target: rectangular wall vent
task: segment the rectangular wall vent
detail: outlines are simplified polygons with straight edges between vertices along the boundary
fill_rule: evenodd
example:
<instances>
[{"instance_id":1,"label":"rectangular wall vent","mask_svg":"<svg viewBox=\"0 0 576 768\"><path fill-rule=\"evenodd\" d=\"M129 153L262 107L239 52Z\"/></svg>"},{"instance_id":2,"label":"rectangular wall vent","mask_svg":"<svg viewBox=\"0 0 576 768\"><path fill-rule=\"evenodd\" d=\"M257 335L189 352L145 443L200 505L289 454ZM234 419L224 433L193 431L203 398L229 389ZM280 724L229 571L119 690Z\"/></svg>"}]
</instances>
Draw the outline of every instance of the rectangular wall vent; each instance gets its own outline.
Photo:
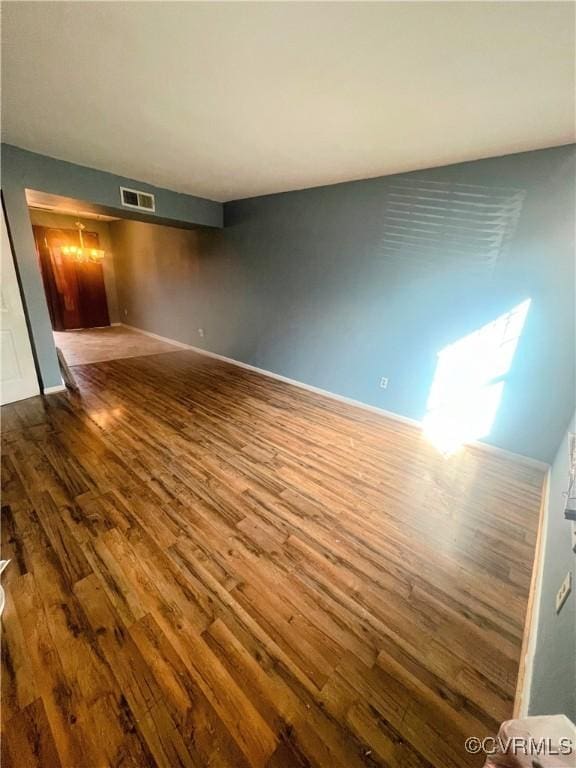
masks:
<instances>
[{"instance_id":1,"label":"rectangular wall vent","mask_svg":"<svg viewBox=\"0 0 576 768\"><path fill-rule=\"evenodd\" d=\"M155 212L155 200L154 195L136 190L122 187L120 188L121 196L121 201L123 206L148 212Z\"/></svg>"}]
</instances>

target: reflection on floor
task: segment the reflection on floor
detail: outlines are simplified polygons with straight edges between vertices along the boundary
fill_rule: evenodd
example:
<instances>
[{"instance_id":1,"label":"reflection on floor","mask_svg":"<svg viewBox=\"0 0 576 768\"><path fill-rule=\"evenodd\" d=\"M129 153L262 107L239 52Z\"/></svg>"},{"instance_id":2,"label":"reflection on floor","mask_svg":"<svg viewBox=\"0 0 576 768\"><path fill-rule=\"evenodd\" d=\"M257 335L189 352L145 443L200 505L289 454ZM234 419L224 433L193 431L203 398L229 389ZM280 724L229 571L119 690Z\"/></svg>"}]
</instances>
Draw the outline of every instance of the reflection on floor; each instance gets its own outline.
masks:
<instances>
[{"instance_id":1,"label":"reflection on floor","mask_svg":"<svg viewBox=\"0 0 576 768\"><path fill-rule=\"evenodd\" d=\"M136 357L175 351L180 348L166 342L145 335L122 326L103 327L61 332L54 331L55 345L62 350L65 360L69 366L99 362L116 359Z\"/></svg>"}]
</instances>

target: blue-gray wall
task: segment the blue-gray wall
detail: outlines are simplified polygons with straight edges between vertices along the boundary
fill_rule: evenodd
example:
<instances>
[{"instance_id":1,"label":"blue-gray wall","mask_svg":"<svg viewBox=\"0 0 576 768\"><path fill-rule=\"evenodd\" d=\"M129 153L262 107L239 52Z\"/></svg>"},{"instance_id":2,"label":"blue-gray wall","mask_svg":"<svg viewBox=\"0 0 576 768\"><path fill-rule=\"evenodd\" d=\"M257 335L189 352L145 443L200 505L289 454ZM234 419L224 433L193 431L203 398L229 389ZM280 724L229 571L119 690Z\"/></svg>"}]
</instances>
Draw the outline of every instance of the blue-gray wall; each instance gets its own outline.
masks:
<instances>
[{"instance_id":1,"label":"blue-gray wall","mask_svg":"<svg viewBox=\"0 0 576 768\"><path fill-rule=\"evenodd\" d=\"M569 471L569 432L576 432L576 414L574 414L569 428L560 445L550 473L546 536L540 597L540 604L529 708L529 715L565 714L576 724L576 582L576 555L571 550L570 523L564 519L565 493L568 487ZM555 612L555 596L568 570L572 573L573 589L560 613Z\"/></svg>"},{"instance_id":2,"label":"blue-gray wall","mask_svg":"<svg viewBox=\"0 0 576 768\"><path fill-rule=\"evenodd\" d=\"M1 162L2 194L29 321L32 331L34 348L43 387L59 386L61 380L39 266L36 254L25 194L26 188L83 201L123 215L133 215L120 206L119 187L124 186L155 194L156 212L145 219L192 225L203 225L217 228L222 226L222 204L154 187L141 182L50 158L2 143Z\"/></svg>"},{"instance_id":3,"label":"blue-gray wall","mask_svg":"<svg viewBox=\"0 0 576 768\"><path fill-rule=\"evenodd\" d=\"M180 250L176 260L163 247L147 257L153 267L146 304L130 298L138 317L130 322L153 331L415 419L423 418L439 350L529 298L533 301L488 443L550 462L575 404L574 318L575 288L574 231L576 148L556 148L405 174L232 202L224 205L225 230L217 230L223 208L218 204L179 195L8 147L3 151L3 192L45 385L59 381L46 306L24 196L25 187L86 200L113 208L122 182L152 190L157 196L159 220L213 225L199 228L192 251L197 264L191 272ZM454 183L492 190L519 190L524 199L513 236L491 270L460 268L445 257L451 246L448 239L425 264L413 259L409 249L392 258L386 248L386 206L392 187L405 181ZM126 258L136 259L140 283L147 275L128 239L123 246ZM389 377L388 390L378 387L380 376ZM118 290L130 295L129 279Z\"/></svg>"},{"instance_id":4,"label":"blue-gray wall","mask_svg":"<svg viewBox=\"0 0 576 768\"><path fill-rule=\"evenodd\" d=\"M488 443L545 461L551 460L575 404L574 315L575 268L574 259L575 147L562 147L394 176L268 196L225 204L225 254L203 266L203 278L215 293L213 305L220 314L206 313L206 345L212 350L301 381L416 419L423 418L438 351L530 297L533 301ZM442 243L429 264L417 263L407 250L401 258L391 258L384 247L386 202L391 188L400 180L453 182L498 190L510 187L521 191L525 198L514 235L493 270L458 269L447 264ZM387 391L377 386L381 375L390 378Z\"/></svg>"}]
</instances>

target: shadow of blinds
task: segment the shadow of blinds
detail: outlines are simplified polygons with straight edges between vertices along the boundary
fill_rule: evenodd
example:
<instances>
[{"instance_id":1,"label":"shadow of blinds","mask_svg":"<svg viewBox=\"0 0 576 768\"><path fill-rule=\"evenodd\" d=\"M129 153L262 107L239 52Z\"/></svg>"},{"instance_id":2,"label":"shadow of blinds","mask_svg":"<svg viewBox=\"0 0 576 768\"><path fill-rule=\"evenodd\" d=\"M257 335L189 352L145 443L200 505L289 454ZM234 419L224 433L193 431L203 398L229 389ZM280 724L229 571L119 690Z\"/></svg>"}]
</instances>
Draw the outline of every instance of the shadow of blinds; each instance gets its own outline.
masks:
<instances>
[{"instance_id":1,"label":"shadow of blinds","mask_svg":"<svg viewBox=\"0 0 576 768\"><path fill-rule=\"evenodd\" d=\"M515 231L525 196L525 190L433 181L400 181L392 184L389 188L385 210L383 246L387 257L435 268L443 267L481 272L491 271L502 256Z\"/></svg>"}]
</instances>

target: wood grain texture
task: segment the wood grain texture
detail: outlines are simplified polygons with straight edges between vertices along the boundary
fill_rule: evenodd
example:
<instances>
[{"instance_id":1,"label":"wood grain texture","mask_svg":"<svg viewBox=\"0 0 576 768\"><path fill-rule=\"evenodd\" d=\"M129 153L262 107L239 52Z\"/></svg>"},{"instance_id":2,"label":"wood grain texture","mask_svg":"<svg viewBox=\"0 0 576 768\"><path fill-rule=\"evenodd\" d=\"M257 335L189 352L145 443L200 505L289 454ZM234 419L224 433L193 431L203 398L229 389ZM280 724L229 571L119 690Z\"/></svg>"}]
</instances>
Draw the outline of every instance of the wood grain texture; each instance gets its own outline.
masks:
<instances>
[{"instance_id":1,"label":"wood grain texture","mask_svg":"<svg viewBox=\"0 0 576 768\"><path fill-rule=\"evenodd\" d=\"M8 599L2 622L2 689L3 757L5 766L209 766L289 768L301 766L443 768L482 765L482 759L465 754L464 738L495 733L501 720L511 717L537 529L542 472L472 447L447 460L427 445L416 429L224 363L181 351L76 367L80 395L65 393L3 407L3 554L13 560L3 577Z\"/></svg>"},{"instance_id":2,"label":"wood grain texture","mask_svg":"<svg viewBox=\"0 0 576 768\"><path fill-rule=\"evenodd\" d=\"M80 246L80 237L78 229L56 228L34 225L32 226L52 327L60 332L69 329L109 326L108 304L104 279L103 265L89 260L79 262L72 256L59 252L62 246ZM98 232L85 231L82 236L86 248L100 248Z\"/></svg>"}]
</instances>

